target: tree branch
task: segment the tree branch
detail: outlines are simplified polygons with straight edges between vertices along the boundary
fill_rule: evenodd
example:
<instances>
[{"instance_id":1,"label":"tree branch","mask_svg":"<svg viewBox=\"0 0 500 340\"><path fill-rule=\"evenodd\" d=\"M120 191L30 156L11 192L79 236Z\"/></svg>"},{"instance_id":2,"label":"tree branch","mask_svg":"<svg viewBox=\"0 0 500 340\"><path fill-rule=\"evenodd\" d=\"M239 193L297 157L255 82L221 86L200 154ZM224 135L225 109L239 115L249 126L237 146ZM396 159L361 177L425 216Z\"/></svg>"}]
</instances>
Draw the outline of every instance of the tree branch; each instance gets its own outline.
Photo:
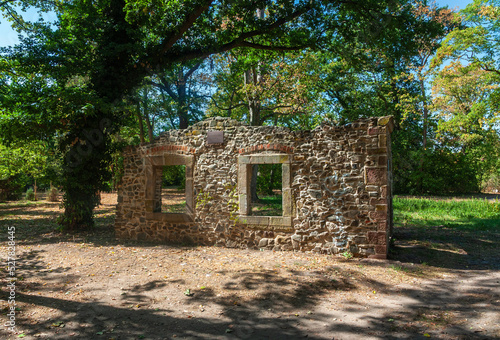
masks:
<instances>
[{"instance_id":1,"label":"tree branch","mask_svg":"<svg viewBox=\"0 0 500 340\"><path fill-rule=\"evenodd\" d=\"M163 91L167 92L170 97L177 101L178 100L178 96L174 93L170 87L168 82L165 78L160 75L157 76L160 78L161 84L151 81L148 82L149 84L159 88Z\"/></svg>"},{"instance_id":2,"label":"tree branch","mask_svg":"<svg viewBox=\"0 0 500 340\"><path fill-rule=\"evenodd\" d=\"M6 0L0 3L0 7L2 7L8 4L9 3L17 1L15 0Z\"/></svg>"},{"instance_id":3,"label":"tree branch","mask_svg":"<svg viewBox=\"0 0 500 340\"><path fill-rule=\"evenodd\" d=\"M180 27L177 33L169 37L162 45L162 54L164 54L180 39L181 39L185 32L190 28L191 28L194 23L210 6L213 0L206 0L204 4L198 7L185 18L185 20Z\"/></svg>"},{"instance_id":4,"label":"tree branch","mask_svg":"<svg viewBox=\"0 0 500 340\"><path fill-rule=\"evenodd\" d=\"M291 108L294 106L292 105L277 105L279 106L271 107L267 107L261 108L261 110L266 111L274 111L281 108Z\"/></svg>"},{"instance_id":5,"label":"tree branch","mask_svg":"<svg viewBox=\"0 0 500 340\"><path fill-rule=\"evenodd\" d=\"M313 7L309 4L287 16L282 18L269 25L255 30L243 33L238 37L232 41L211 49L201 49L183 53L168 53L164 48L164 60L168 60L171 63L190 60L200 58L206 58L211 55L228 51L238 47L247 47L260 49L280 51L291 50L300 50L308 46L297 46L293 47L279 46L274 47L272 46L261 45L248 42L246 39L262 35L282 26L286 23L292 21L308 11Z\"/></svg>"},{"instance_id":6,"label":"tree branch","mask_svg":"<svg viewBox=\"0 0 500 340\"><path fill-rule=\"evenodd\" d=\"M313 7L309 4L287 16L282 18L267 26L263 28L241 34L235 41L242 41L246 39L261 35L268 32L280 27L286 23L292 21L308 11Z\"/></svg>"},{"instance_id":7,"label":"tree branch","mask_svg":"<svg viewBox=\"0 0 500 340\"><path fill-rule=\"evenodd\" d=\"M229 111L233 109L238 107L247 105L246 103L242 103L231 106L228 108L224 108L218 105L218 104L214 97L210 96L200 96L203 97L207 97L211 99L214 103L217 108L225 111Z\"/></svg>"},{"instance_id":8,"label":"tree branch","mask_svg":"<svg viewBox=\"0 0 500 340\"><path fill-rule=\"evenodd\" d=\"M299 46L293 46L289 47L285 46L275 46L261 45L248 42L244 41L239 41L235 40L231 42L223 45L217 48L210 50L197 50L186 53L178 54L166 54L167 58L170 62L170 63L187 61L189 60L201 58L206 58L213 54L216 54L229 51L235 48L240 47L247 47L257 49L275 51L288 51L301 50L310 46L305 45Z\"/></svg>"},{"instance_id":9,"label":"tree branch","mask_svg":"<svg viewBox=\"0 0 500 340\"><path fill-rule=\"evenodd\" d=\"M285 113L273 111L270 112L266 114L261 116L262 121L264 121L273 117L278 116L289 116L293 114L291 113ZM298 110L293 112L294 115L299 114L303 114L307 113L306 111L302 111Z\"/></svg>"},{"instance_id":10,"label":"tree branch","mask_svg":"<svg viewBox=\"0 0 500 340\"><path fill-rule=\"evenodd\" d=\"M29 31L29 30L24 24L17 16L15 12L13 13L10 8L6 7L5 8L10 16L16 21L19 26L21 26L24 30Z\"/></svg>"},{"instance_id":11,"label":"tree branch","mask_svg":"<svg viewBox=\"0 0 500 340\"><path fill-rule=\"evenodd\" d=\"M489 67L485 65L481 65L481 67L484 71L496 73L496 74L500 75L500 70L496 69L489 68Z\"/></svg>"},{"instance_id":12,"label":"tree branch","mask_svg":"<svg viewBox=\"0 0 500 340\"><path fill-rule=\"evenodd\" d=\"M246 41L242 41L239 45L239 47L247 47L255 49L265 50L278 51L290 51L301 50L311 46L310 45L294 46L272 46L259 44L251 43Z\"/></svg>"},{"instance_id":13,"label":"tree branch","mask_svg":"<svg viewBox=\"0 0 500 340\"><path fill-rule=\"evenodd\" d=\"M166 107L165 109L167 112L169 121L170 121L172 127L175 128L175 123L172 117L172 115ZM161 88L160 87L160 91L163 101L166 102L165 94L163 89Z\"/></svg>"},{"instance_id":14,"label":"tree branch","mask_svg":"<svg viewBox=\"0 0 500 340\"><path fill-rule=\"evenodd\" d=\"M184 79L185 81L200 67L202 63L200 62L195 65L184 75Z\"/></svg>"}]
</instances>

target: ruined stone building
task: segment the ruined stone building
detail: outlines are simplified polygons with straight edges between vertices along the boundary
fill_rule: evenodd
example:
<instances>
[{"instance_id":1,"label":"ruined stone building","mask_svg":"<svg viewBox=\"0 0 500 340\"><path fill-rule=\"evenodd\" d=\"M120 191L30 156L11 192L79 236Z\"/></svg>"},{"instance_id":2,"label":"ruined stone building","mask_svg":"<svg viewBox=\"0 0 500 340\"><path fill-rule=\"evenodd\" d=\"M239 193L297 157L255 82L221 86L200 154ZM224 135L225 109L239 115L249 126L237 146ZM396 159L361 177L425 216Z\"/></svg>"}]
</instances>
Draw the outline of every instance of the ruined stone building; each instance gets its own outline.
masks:
<instances>
[{"instance_id":1,"label":"ruined stone building","mask_svg":"<svg viewBox=\"0 0 500 340\"><path fill-rule=\"evenodd\" d=\"M152 143L127 147L124 151L124 172L119 189L115 228L117 237L183 244L218 245L229 247L243 247L285 250L311 251L328 254L350 252L355 256L386 258L392 225L391 168L391 147L390 136L393 126L392 117L365 119L343 126L325 123L310 131L292 131L288 128L267 126L248 126L234 120L217 117L200 122L184 130L167 131ZM281 164L281 216L260 216L253 213L250 191L254 164ZM185 207L183 212L162 212L162 169L174 165L185 165Z\"/></svg>"}]
</instances>

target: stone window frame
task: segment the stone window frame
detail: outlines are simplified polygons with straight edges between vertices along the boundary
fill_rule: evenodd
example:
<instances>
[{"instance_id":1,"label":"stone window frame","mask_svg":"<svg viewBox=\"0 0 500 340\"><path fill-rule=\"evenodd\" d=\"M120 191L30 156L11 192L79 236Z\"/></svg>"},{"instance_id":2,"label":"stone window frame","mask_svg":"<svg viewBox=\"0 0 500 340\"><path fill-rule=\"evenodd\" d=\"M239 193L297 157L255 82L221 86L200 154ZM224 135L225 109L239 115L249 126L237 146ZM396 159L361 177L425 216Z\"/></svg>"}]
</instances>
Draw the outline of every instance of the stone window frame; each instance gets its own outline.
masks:
<instances>
[{"instance_id":1,"label":"stone window frame","mask_svg":"<svg viewBox=\"0 0 500 340\"><path fill-rule=\"evenodd\" d=\"M194 222L194 188L193 181L194 161L194 156L189 155L171 154L166 153L162 155L146 157L145 171L146 173L146 190L145 194L146 212L146 218L148 219L175 223L184 222ZM158 178L158 168L173 165L185 165L185 181L186 209L186 213L173 213L155 212L155 201L156 185Z\"/></svg>"},{"instance_id":2,"label":"stone window frame","mask_svg":"<svg viewBox=\"0 0 500 340\"><path fill-rule=\"evenodd\" d=\"M239 211L238 222L242 224L265 226L275 226L292 227L292 200L291 177L291 156L287 154L252 154L250 155L242 155L238 156L238 179L239 201ZM250 187L252 171L252 164L282 164L282 207L283 211L282 216L254 216L248 214L251 212L251 194Z\"/></svg>"}]
</instances>

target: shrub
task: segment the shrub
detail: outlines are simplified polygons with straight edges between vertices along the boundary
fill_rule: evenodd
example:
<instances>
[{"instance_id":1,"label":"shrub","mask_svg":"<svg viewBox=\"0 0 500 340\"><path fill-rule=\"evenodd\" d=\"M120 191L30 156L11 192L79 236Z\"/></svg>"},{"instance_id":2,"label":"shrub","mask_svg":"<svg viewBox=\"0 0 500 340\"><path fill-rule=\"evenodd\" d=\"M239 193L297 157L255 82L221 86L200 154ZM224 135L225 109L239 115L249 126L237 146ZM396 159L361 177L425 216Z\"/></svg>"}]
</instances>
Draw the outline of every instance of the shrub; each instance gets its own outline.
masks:
<instances>
[{"instance_id":1,"label":"shrub","mask_svg":"<svg viewBox=\"0 0 500 340\"><path fill-rule=\"evenodd\" d=\"M24 174L17 174L17 175L9 177L5 179L0 180L0 201L9 200L18 200L23 196L24 188L28 184L29 180L28 176Z\"/></svg>"},{"instance_id":2,"label":"shrub","mask_svg":"<svg viewBox=\"0 0 500 340\"><path fill-rule=\"evenodd\" d=\"M500 191L500 171L496 172L498 173L493 173L488 176L483 182L482 185L482 189L484 192L495 193L499 193Z\"/></svg>"},{"instance_id":3,"label":"shrub","mask_svg":"<svg viewBox=\"0 0 500 340\"><path fill-rule=\"evenodd\" d=\"M26 191L25 198L26 200L31 201L35 201L36 199L36 197L33 189L31 188L30 188Z\"/></svg>"},{"instance_id":4,"label":"shrub","mask_svg":"<svg viewBox=\"0 0 500 340\"><path fill-rule=\"evenodd\" d=\"M46 192L47 200L50 202L58 202L59 200L59 192L57 188L56 187L52 187Z\"/></svg>"},{"instance_id":5,"label":"shrub","mask_svg":"<svg viewBox=\"0 0 500 340\"><path fill-rule=\"evenodd\" d=\"M394 154L394 189L395 193L411 194L460 194L478 192L479 190L478 174L473 163L467 155L459 152L455 152L445 149L429 149L425 151L412 152L406 155ZM420 168L420 160L424 160Z\"/></svg>"}]
</instances>

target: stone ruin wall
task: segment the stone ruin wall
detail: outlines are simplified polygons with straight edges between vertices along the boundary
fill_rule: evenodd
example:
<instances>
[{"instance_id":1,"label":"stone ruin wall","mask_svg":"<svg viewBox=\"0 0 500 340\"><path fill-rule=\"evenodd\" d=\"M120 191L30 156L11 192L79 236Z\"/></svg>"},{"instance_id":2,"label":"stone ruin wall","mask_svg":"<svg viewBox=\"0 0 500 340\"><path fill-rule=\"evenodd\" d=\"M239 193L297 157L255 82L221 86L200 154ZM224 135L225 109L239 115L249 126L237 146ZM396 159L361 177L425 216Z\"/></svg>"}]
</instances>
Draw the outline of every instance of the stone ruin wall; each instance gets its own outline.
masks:
<instances>
[{"instance_id":1,"label":"stone ruin wall","mask_svg":"<svg viewBox=\"0 0 500 340\"><path fill-rule=\"evenodd\" d=\"M277 250L310 251L329 254L349 251L355 256L386 259L392 226L391 165L390 135L393 125L391 117L365 119L343 126L336 126L325 123L311 131L292 131L287 128L266 126L260 127L248 126L234 120L217 117L200 122L184 130L174 130L163 133L155 142L126 148L124 152L124 174L119 188L115 228L117 238L147 240L161 242ZM249 168L254 163L281 163L283 171L283 216L273 217L249 216ZM186 190L187 212L183 214L158 213L161 166L186 164ZM223 144L208 144L207 135L213 131L223 131Z\"/></svg>"}]
</instances>

